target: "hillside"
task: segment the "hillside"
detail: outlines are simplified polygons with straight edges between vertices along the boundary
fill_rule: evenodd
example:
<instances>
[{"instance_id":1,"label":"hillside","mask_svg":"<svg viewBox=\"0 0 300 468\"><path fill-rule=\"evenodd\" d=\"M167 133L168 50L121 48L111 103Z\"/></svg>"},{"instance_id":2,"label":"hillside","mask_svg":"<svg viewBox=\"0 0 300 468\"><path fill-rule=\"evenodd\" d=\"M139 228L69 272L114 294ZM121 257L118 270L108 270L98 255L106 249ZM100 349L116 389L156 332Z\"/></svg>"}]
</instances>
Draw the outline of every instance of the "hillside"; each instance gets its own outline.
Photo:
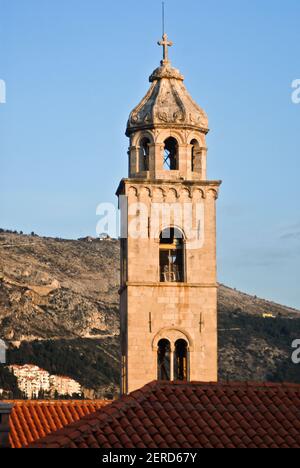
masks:
<instances>
[{"instance_id":1,"label":"hillside","mask_svg":"<svg viewBox=\"0 0 300 468\"><path fill-rule=\"evenodd\" d=\"M119 367L119 328L118 305L119 261L119 243L115 240L94 240L90 238L76 241L29 236L3 231L0 235L0 337L9 344L8 363L34 363L54 374L61 374L76 378L86 389L86 395L99 396L112 391L112 386L117 386ZM300 381L300 366L292 365L290 358L292 340L300 337L300 315L298 311L242 293L220 285L218 302L219 322L219 358L221 379L254 380L287 380ZM263 314L271 314L276 318L263 318ZM0 382L4 380L3 369L0 373Z\"/></svg>"}]
</instances>

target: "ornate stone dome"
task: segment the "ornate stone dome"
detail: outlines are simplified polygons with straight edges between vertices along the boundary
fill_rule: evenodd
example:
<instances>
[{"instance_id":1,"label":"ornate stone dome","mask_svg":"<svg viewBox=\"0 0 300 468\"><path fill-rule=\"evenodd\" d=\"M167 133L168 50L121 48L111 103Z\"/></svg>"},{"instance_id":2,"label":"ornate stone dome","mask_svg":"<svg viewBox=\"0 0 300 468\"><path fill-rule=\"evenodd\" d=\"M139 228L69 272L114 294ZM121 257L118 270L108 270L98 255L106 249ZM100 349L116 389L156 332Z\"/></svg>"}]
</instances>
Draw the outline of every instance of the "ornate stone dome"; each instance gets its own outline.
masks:
<instances>
[{"instance_id":1,"label":"ornate stone dome","mask_svg":"<svg viewBox=\"0 0 300 468\"><path fill-rule=\"evenodd\" d=\"M165 34L160 45L164 45L164 59L161 63L161 66L154 71L149 79L151 86L147 94L131 113L128 121L126 135L129 136L134 132L146 129L161 128L178 128L182 129L187 128L200 130L206 134L208 131L208 118L204 110L199 107L189 94L183 82L184 78L178 70L172 67L167 57L167 52L166 45L172 45L167 39Z\"/></svg>"}]
</instances>

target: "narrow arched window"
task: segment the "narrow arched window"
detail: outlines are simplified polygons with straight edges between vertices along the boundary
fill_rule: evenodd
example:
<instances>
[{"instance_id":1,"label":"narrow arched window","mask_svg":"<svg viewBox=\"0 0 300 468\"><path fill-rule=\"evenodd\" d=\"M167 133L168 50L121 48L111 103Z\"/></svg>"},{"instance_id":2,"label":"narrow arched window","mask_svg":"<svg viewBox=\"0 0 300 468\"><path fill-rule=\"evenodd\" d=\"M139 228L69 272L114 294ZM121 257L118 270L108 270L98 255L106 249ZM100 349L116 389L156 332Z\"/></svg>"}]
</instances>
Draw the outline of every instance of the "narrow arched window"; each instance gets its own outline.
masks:
<instances>
[{"instance_id":1,"label":"narrow arched window","mask_svg":"<svg viewBox=\"0 0 300 468\"><path fill-rule=\"evenodd\" d=\"M171 137L164 141L164 170L178 170L178 144L175 138Z\"/></svg>"},{"instance_id":2,"label":"narrow arched window","mask_svg":"<svg viewBox=\"0 0 300 468\"><path fill-rule=\"evenodd\" d=\"M201 168L201 161L200 146L198 141L194 139L194 140L191 141L192 148L191 153L191 168L192 172L200 172Z\"/></svg>"},{"instance_id":3,"label":"narrow arched window","mask_svg":"<svg viewBox=\"0 0 300 468\"><path fill-rule=\"evenodd\" d=\"M174 379L176 380L183 381L187 381L188 379L188 345L186 341L181 339L175 343L174 367Z\"/></svg>"},{"instance_id":4,"label":"narrow arched window","mask_svg":"<svg viewBox=\"0 0 300 468\"><path fill-rule=\"evenodd\" d=\"M176 228L171 227L162 231L160 238L160 250L159 254L160 270L160 282L184 282L184 241L182 232Z\"/></svg>"},{"instance_id":5,"label":"narrow arched window","mask_svg":"<svg viewBox=\"0 0 300 468\"><path fill-rule=\"evenodd\" d=\"M149 149L150 141L148 138L143 138L140 143L140 163L139 161L140 171L142 172L149 171L149 153L150 147Z\"/></svg>"},{"instance_id":6,"label":"narrow arched window","mask_svg":"<svg viewBox=\"0 0 300 468\"><path fill-rule=\"evenodd\" d=\"M171 348L170 343L167 339L163 339L159 341L158 346L157 362L158 376L158 380L170 380L170 368L171 361L170 363L171 355Z\"/></svg>"}]
</instances>

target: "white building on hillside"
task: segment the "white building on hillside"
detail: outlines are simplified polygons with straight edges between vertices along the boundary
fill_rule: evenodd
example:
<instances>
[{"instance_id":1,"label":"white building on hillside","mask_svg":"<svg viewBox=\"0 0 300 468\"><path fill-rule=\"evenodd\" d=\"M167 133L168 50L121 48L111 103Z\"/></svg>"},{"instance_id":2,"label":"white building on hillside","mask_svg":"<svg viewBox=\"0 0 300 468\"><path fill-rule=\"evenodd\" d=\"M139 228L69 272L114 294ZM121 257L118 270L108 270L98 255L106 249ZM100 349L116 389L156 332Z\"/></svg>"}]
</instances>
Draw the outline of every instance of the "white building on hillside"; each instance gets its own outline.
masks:
<instances>
[{"instance_id":1,"label":"white building on hillside","mask_svg":"<svg viewBox=\"0 0 300 468\"><path fill-rule=\"evenodd\" d=\"M80 395L82 394L81 385L71 378L63 376L50 375L49 372L34 365L26 365L21 366L19 365L14 365L8 366L17 379L19 388L29 399L38 397L42 393L46 396L47 394L53 396L57 393L60 396L71 396L75 394Z\"/></svg>"},{"instance_id":2,"label":"white building on hillside","mask_svg":"<svg viewBox=\"0 0 300 468\"><path fill-rule=\"evenodd\" d=\"M50 377L50 383L51 389L56 390L57 391L59 395L64 396L68 395L72 396L74 394L81 395L82 393L81 387L79 383L69 377L52 375Z\"/></svg>"},{"instance_id":3,"label":"white building on hillside","mask_svg":"<svg viewBox=\"0 0 300 468\"><path fill-rule=\"evenodd\" d=\"M25 365L21 366L17 365L11 365L9 368L17 378L18 384L19 389L25 394L27 398L37 398L40 392L50 392L50 388L49 373L35 365Z\"/></svg>"}]
</instances>

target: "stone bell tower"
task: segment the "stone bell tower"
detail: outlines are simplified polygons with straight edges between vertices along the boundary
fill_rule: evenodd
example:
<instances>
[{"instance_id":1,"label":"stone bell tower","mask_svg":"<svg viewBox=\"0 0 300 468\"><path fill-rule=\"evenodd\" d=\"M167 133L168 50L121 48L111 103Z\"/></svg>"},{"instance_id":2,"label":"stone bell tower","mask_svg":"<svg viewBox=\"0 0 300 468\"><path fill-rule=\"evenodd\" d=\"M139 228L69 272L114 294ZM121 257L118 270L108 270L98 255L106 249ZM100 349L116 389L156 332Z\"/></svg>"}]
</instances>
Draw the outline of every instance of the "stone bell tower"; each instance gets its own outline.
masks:
<instances>
[{"instance_id":1,"label":"stone bell tower","mask_svg":"<svg viewBox=\"0 0 300 468\"><path fill-rule=\"evenodd\" d=\"M122 370L121 393L125 394L141 387L153 380L217 381L217 291L216 268L216 201L221 181L207 181L206 171L208 120L207 115L193 100L184 86L184 78L178 70L172 67L168 58L168 47L172 45L165 33L159 45L163 46L163 61L150 77L151 88L138 106L130 113L126 134L130 140L129 153L129 177L121 181L117 193L122 213L120 309L121 322Z\"/></svg>"}]
</instances>

